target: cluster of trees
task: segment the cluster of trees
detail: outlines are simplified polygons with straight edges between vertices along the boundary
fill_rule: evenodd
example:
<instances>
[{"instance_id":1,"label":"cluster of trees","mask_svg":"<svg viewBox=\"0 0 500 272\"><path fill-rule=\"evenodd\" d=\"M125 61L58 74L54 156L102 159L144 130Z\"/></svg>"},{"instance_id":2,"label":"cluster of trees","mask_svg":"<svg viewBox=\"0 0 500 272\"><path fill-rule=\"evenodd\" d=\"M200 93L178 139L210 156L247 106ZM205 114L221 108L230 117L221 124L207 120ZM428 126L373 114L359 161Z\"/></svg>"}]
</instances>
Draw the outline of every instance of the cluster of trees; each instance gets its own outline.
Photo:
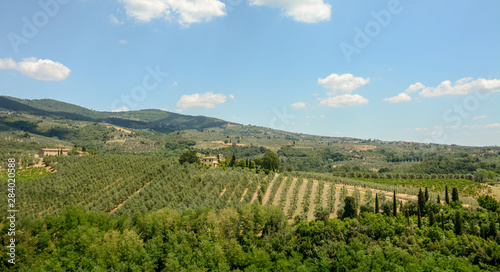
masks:
<instances>
[{"instance_id":1,"label":"cluster of trees","mask_svg":"<svg viewBox=\"0 0 500 272\"><path fill-rule=\"evenodd\" d=\"M286 146L288 147L282 147L277 151L277 155L283 159L283 164L285 168L295 169L297 171L327 172L331 172L331 165L333 162L350 160L353 156L349 154L334 151L330 148L326 148L319 150L303 150Z\"/></svg>"},{"instance_id":2,"label":"cluster of trees","mask_svg":"<svg viewBox=\"0 0 500 272\"><path fill-rule=\"evenodd\" d=\"M32 182L20 182L16 184L16 198L19 200L17 204L22 215L42 215L57 214L61 209L70 204L75 204L86 206L91 210L109 212L148 183L154 178L165 172L169 167L174 165L174 160L155 157L127 156L118 155L96 155L92 156L48 156L44 158L45 163L58 170L53 174L42 177ZM6 201L6 195L0 195L0 201Z\"/></svg>"},{"instance_id":3,"label":"cluster of trees","mask_svg":"<svg viewBox=\"0 0 500 272\"><path fill-rule=\"evenodd\" d=\"M449 156L433 156L427 158L420 163L416 164L410 168L410 172L424 174L470 174L475 173L478 169L482 169L500 174L500 164L492 162L488 162L482 161L477 157L452 158Z\"/></svg>"},{"instance_id":4,"label":"cluster of trees","mask_svg":"<svg viewBox=\"0 0 500 272\"><path fill-rule=\"evenodd\" d=\"M335 176L353 178L358 178L381 179L461 179L474 180L475 178L474 174L436 174L414 173L390 173L383 169L387 168L382 168L377 172L372 172L350 171L351 172L334 171L332 174Z\"/></svg>"},{"instance_id":5,"label":"cluster of trees","mask_svg":"<svg viewBox=\"0 0 500 272\"><path fill-rule=\"evenodd\" d=\"M280 170L281 162L279 158L276 153L268 149L261 158L251 159L244 159L238 160L235 153L231 156L226 158L225 161L220 161L220 167L233 167L255 169L261 169L266 170L266 173ZM187 150L180 156L179 161L181 164L186 163L194 163L199 164L200 160L195 150Z\"/></svg>"},{"instance_id":6,"label":"cluster of trees","mask_svg":"<svg viewBox=\"0 0 500 272\"><path fill-rule=\"evenodd\" d=\"M372 201L368 200L363 206L359 208L360 203L355 194L348 196L344 186L341 193L341 199L343 199L343 204L338 213L340 218L357 218L362 215L366 216L369 213L380 213L381 208L385 216L394 217L398 217L398 206L399 212L405 219L406 218L408 225L411 217L417 217L417 228L422 229L426 220L428 228L439 228L444 231L448 230L453 232L457 235L467 234L481 237L485 239L492 239L500 244L500 237L497 226L500 218L498 214L500 207L500 203L490 196L485 195L480 197L479 203L483 209L464 209L460 200L458 190L453 187L450 200L447 186L444 201L444 207L439 195L435 201L431 200L427 188L423 191L419 190L417 201L398 202L396 198L396 193L394 190L392 201L385 201L385 195L376 194L375 198L374 209Z\"/></svg>"},{"instance_id":7,"label":"cluster of trees","mask_svg":"<svg viewBox=\"0 0 500 272\"><path fill-rule=\"evenodd\" d=\"M247 204L236 209L231 207L216 211L206 208L188 209L181 211L168 208L143 214L137 213L132 216L116 216L86 211L80 207L69 207L57 217L48 216L41 219L19 219L16 250L17 255L15 267L7 262L8 256L4 253L0 258L0 269L6 271L200 271L318 271L377 270L396 271L400 270L425 271L443 270L450 271L497 271L500 264L500 246L496 238L477 236L466 231L459 235L449 227L456 218L445 215L445 229L436 226L442 222L429 226L430 221L424 218L420 227L416 224L416 216L409 217L367 213L351 218L352 210L346 210L344 219L330 219L324 216L321 220L288 222L287 218L278 207ZM489 215L479 211L464 213L463 224L477 217L481 218ZM3 226L0 246L5 253L8 238ZM347 197L346 202L354 202L353 197Z\"/></svg>"}]
</instances>

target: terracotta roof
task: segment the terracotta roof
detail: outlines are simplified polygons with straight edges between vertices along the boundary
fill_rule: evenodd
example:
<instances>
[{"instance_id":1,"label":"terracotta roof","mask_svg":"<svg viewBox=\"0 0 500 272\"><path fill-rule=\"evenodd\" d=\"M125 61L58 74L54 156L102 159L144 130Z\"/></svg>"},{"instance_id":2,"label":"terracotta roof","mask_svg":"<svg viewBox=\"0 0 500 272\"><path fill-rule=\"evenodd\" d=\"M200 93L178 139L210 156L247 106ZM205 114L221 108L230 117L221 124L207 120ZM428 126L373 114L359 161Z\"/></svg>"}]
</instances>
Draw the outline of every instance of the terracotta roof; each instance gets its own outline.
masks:
<instances>
[{"instance_id":1,"label":"terracotta roof","mask_svg":"<svg viewBox=\"0 0 500 272\"><path fill-rule=\"evenodd\" d=\"M62 150L60 149L42 148L42 151L57 151ZM63 152L64 151L69 151L72 149L62 149Z\"/></svg>"}]
</instances>

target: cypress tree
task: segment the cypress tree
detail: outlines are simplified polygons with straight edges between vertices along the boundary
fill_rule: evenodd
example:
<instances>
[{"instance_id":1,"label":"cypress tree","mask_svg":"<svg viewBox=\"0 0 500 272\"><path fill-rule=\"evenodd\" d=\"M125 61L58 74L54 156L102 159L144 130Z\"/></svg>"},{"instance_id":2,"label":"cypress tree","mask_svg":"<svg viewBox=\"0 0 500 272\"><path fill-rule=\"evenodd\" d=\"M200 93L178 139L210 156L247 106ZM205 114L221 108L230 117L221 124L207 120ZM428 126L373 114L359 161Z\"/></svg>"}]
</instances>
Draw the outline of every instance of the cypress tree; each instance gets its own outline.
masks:
<instances>
[{"instance_id":1,"label":"cypress tree","mask_svg":"<svg viewBox=\"0 0 500 272\"><path fill-rule=\"evenodd\" d=\"M418 195L418 202L419 212L423 214L423 213L425 206L425 202L424 195L421 189L420 188Z\"/></svg>"},{"instance_id":2,"label":"cypress tree","mask_svg":"<svg viewBox=\"0 0 500 272\"><path fill-rule=\"evenodd\" d=\"M449 198L448 189L447 185L446 184L445 191L445 200L446 204L449 204L450 202Z\"/></svg>"},{"instance_id":3,"label":"cypress tree","mask_svg":"<svg viewBox=\"0 0 500 272\"><path fill-rule=\"evenodd\" d=\"M459 199L458 191L456 187L455 186L452 190L452 201L458 201Z\"/></svg>"},{"instance_id":4,"label":"cypress tree","mask_svg":"<svg viewBox=\"0 0 500 272\"><path fill-rule=\"evenodd\" d=\"M455 234L458 235L462 235L463 233L463 224L462 217L460 211L457 211L455 214Z\"/></svg>"},{"instance_id":5,"label":"cypress tree","mask_svg":"<svg viewBox=\"0 0 500 272\"><path fill-rule=\"evenodd\" d=\"M436 222L435 216L433 211L430 211L429 214L429 226L433 226Z\"/></svg>"},{"instance_id":6,"label":"cypress tree","mask_svg":"<svg viewBox=\"0 0 500 272\"><path fill-rule=\"evenodd\" d=\"M393 194L393 214L396 218L397 214L397 208L396 193L394 189Z\"/></svg>"},{"instance_id":7,"label":"cypress tree","mask_svg":"<svg viewBox=\"0 0 500 272\"><path fill-rule=\"evenodd\" d=\"M426 186L425 188L425 202L428 202L429 198L428 188Z\"/></svg>"},{"instance_id":8,"label":"cypress tree","mask_svg":"<svg viewBox=\"0 0 500 272\"><path fill-rule=\"evenodd\" d=\"M375 213L376 215L379 211L379 207L378 194L376 194L375 203Z\"/></svg>"},{"instance_id":9,"label":"cypress tree","mask_svg":"<svg viewBox=\"0 0 500 272\"><path fill-rule=\"evenodd\" d=\"M440 196L438 194L437 199L437 203L440 204L441 204Z\"/></svg>"},{"instance_id":10,"label":"cypress tree","mask_svg":"<svg viewBox=\"0 0 500 272\"><path fill-rule=\"evenodd\" d=\"M423 227L421 225L421 218L420 209L418 206L417 210L418 208L418 216L417 214L418 218L418 228L419 228Z\"/></svg>"},{"instance_id":11,"label":"cypress tree","mask_svg":"<svg viewBox=\"0 0 500 272\"><path fill-rule=\"evenodd\" d=\"M342 219L348 217L352 218L357 217L357 209L356 202L354 198L355 197L347 196L344 201L345 205L344 208L344 212L342 216Z\"/></svg>"}]
</instances>

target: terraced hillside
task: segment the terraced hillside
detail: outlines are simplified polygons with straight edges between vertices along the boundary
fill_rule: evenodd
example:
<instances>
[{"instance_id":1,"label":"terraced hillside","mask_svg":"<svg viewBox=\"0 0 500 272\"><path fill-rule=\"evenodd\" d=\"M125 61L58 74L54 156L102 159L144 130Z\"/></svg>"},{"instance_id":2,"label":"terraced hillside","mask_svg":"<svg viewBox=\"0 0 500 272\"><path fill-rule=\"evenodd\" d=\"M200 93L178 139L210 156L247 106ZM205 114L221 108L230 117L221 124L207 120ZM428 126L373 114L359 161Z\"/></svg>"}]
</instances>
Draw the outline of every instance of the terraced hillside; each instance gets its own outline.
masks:
<instances>
[{"instance_id":1,"label":"terraced hillside","mask_svg":"<svg viewBox=\"0 0 500 272\"><path fill-rule=\"evenodd\" d=\"M257 202L280 207L290 220L298 216L303 219L312 220L319 207L326 209L330 217L335 217L339 210L343 210L343 201L346 196L354 196L359 207L367 209L374 206L375 194L378 194L381 209L384 203L392 200L394 190L397 200L404 203L416 201L419 188L409 186L405 187L338 177L326 174L320 174L289 172L265 174L246 169L201 169L194 165L181 165L172 159L142 156L97 155L93 156L52 158L46 162L57 171L37 179L18 181L16 192L21 212L40 217L57 214L64 207L70 205L86 206L90 210L119 215L123 214L132 215L138 212L143 213L167 207L181 210L203 206L218 210L228 207L239 207L244 204ZM438 194L442 201L446 198L438 186L429 189L430 201L436 201ZM459 192L462 196L478 183L469 180L470 185L458 187ZM466 205L477 205L475 199L460 197Z\"/></svg>"}]
</instances>

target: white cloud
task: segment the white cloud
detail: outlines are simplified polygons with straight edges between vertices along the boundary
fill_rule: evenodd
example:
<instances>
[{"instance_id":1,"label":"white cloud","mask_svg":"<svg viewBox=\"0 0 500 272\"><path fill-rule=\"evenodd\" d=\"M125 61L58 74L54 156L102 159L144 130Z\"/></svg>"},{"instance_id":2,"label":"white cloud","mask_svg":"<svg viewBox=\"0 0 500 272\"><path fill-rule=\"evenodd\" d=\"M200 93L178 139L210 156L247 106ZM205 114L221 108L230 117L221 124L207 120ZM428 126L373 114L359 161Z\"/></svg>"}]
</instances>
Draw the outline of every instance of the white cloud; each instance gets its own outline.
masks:
<instances>
[{"instance_id":1,"label":"white cloud","mask_svg":"<svg viewBox=\"0 0 500 272\"><path fill-rule=\"evenodd\" d=\"M163 109L159 109L162 111L169 111L168 108L161 108Z\"/></svg>"},{"instance_id":2,"label":"white cloud","mask_svg":"<svg viewBox=\"0 0 500 272\"><path fill-rule=\"evenodd\" d=\"M430 129L428 128L415 128L416 131L427 131Z\"/></svg>"},{"instance_id":3,"label":"white cloud","mask_svg":"<svg viewBox=\"0 0 500 272\"><path fill-rule=\"evenodd\" d=\"M176 104L177 107L182 110L184 109L199 108L214 108L215 105L225 103L227 98L226 95L220 94L215 94L212 92L207 92L202 94L183 95L180 99Z\"/></svg>"},{"instance_id":4,"label":"white cloud","mask_svg":"<svg viewBox=\"0 0 500 272\"><path fill-rule=\"evenodd\" d=\"M473 126L473 128L500 128L500 123L492 123L494 124L481 125Z\"/></svg>"},{"instance_id":5,"label":"white cloud","mask_svg":"<svg viewBox=\"0 0 500 272\"><path fill-rule=\"evenodd\" d=\"M302 109L306 108L306 104L303 102L299 102L291 104L291 107L295 109Z\"/></svg>"},{"instance_id":6,"label":"white cloud","mask_svg":"<svg viewBox=\"0 0 500 272\"><path fill-rule=\"evenodd\" d=\"M354 106L366 104L369 103L367 99L357 94L352 95L350 94L345 94L343 95L323 98L320 103L320 106L333 107L341 107Z\"/></svg>"},{"instance_id":7,"label":"white cloud","mask_svg":"<svg viewBox=\"0 0 500 272\"><path fill-rule=\"evenodd\" d=\"M321 0L250 0L250 5L260 6L264 6L277 7L282 9L285 16L292 17L295 21L307 23L314 23L324 21L329 21L331 17L331 5L326 3Z\"/></svg>"},{"instance_id":8,"label":"white cloud","mask_svg":"<svg viewBox=\"0 0 500 272\"><path fill-rule=\"evenodd\" d=\"M193 23L207 22L213 19L213 18L227 15L225 8L225 4L218 0L120 0L124 5L127 15L134 18L140 22L150 22L152 19L163 18L168 21L176 21L183 26L186 27Z\"/></svg>"},{"instance_id":9,"label":"white cloud","mask_svg":"<svg viewBox=\"0 0 500 272\"><path fill-rule=\"evenodd\" d=\"M173 82L171 86L174 87L178 85L177 81L176 83L175 81L174 84Z\"/></svg>"},{"instance_id":10,"label":"white cloud","mask_svg":"<svg viewBox=\"0 0 500 272\"><path fill-rule=\"evenodd\" d=\"M448 80L442 82L439 86L435 87L427 87L423 88L419 95L426 97L433 97L445 95L464 95L470 93L476 92L487 93L500 92L500 79L493 79L489 80L485 79L478 79L474 80L470 78L463 78L456 81L455 84Z\"/></svg>"},{"instance_id":11,"label":"white cloud","mask_svg":"<svg viewBox=\"0 0 500 272\"><path fill-rule=\"evenodd\" d=\"M368 78L356 77L349 73L339 75L334 73L323 79L321 78L318 79L318 84L331 91L326 94L330 96L344 94L348 94L360 87L369 83L370 79Z\"/></svg>"},{"instance_id":12,"label":"white cloud","mask_svg":"<svg viewBox=\"0 0 500 272\"><path fill-rule=\"evenodd\" d=\"M37 80L50 81L59 81L64 79L68 77L71 71L70 69L66 67L62 64L48 59L38 59L33 57L31 58L24 58L21 62L17 63L10 58L6 59L0 59L0 69L11 69L16 70L27 76L28 76Z\"/></svg>"},{"instance_id":13,"label":"white cloud","mask_svg":"<svg viewBox=\"0 0 500 272\"><path fill-rule=\"evenodd\" d=\"M411 85L405 90L405 93L413 93L418 91L426 87L421 83L419 82L416 83Z\"/></svg>"},{"instance_id":14,"label":"white cloud","mask_svg":"<svg viewBox=\"0 0 500 272\"><path fill-rule=\"evenodd\" d=\"M229 96L230 99L235 99L235 96L231 94Z\"/></svg>"},{"instance_id":15,"label":"white cloud","mask_svg":"<svg viewBox=\"0 0 500 272\"><path fill-rule=\"evenodd\" d=\"M384 101L387 101L393 103L407 102L412 100L412 98L406 93L401 93L396 96L388 98L385 98Z\"/></svg>"},{"instance_id":16,"label":"white cloud","mask_svg":"<svg viewBox=\"0 0 500 272\"><path fill-rule=\"evenodd\" d=\"M130 110L126 107L124 105L122 108L114 110L111 111L113 112L126 112Z\"/></svg>"},{"instance_id":17,"label":"white cloud","mask_svg":"<svg viewBox=\"0 0 500 272\"><path fill-rule=\"evenodd\" d=\"M120 25L124 23L125 22L121 21L115 17L115 16L111 14L110 16L110 20L113 24Z\"/></svg>"},{"instance_id":18,"label":"white cloud","mask_svg":"<svg viewBox=\"0 0 500 272\"><path fill-rule=\"evenodd\" d=\"M321 78L318 79L318 84L325 88L329 90L326 94L328 96L324 98L319 98L320 102L320 106L335 107L342 107L362 105L368 103L368 99L365 98L358 94L350 94L358 88L369 83L370 79L368 78L356 77L349 73L339 75L334 73L323 79Z\"/></svg>"},{"instance_id":19,"label":"white cloud","mask_svg":"<svg viewBox=\"0 0 500 272\"><path fill-rule=\"evenodd\" d=\"M481 115L483 116L476 116L471 119L475 120L478 120L483 119L487 117L486 115Z\"/></svg>"},{"instance_id":20,"label":"white cloud","mask_svg":"<svg viewBox=\"0 0 500 272\"><path fill-rule=\"evenodd\" d=\"M320 118L326 118L326 116L324 115L320 115Z\"/></svg>"},{"instance_id":21,"label":"white cloud","mask_svg":"<svg viewBox=\"0 0 500 272\"><path fill-rule=\"evenodd\" d=\"M122 44L126 44L129 42L125 40L119 40L119 43Z\"/></svg>"}]
</instances>

